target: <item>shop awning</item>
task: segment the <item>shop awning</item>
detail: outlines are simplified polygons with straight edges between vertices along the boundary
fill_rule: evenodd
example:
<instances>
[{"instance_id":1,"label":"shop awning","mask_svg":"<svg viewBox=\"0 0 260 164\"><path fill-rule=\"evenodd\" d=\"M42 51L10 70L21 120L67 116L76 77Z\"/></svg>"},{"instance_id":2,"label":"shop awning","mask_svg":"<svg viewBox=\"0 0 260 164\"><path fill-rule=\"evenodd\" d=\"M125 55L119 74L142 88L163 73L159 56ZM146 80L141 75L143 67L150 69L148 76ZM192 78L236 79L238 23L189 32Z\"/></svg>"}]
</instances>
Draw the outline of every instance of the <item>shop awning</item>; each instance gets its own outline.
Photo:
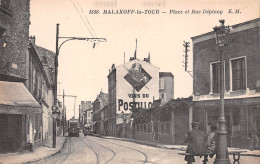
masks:
<instances>
[{"instance_id":1,"label":"shop awning","mask_svg":"<svg viewBox=\"0 0 260 164\"><path fill-rule=\"evenodd\" d=\"M23 114L38 113L42 113L42 109L41 107L24 85L23 83L19 82L14 82L0 81L0 114Z\"/></svg>"}]
</instances>

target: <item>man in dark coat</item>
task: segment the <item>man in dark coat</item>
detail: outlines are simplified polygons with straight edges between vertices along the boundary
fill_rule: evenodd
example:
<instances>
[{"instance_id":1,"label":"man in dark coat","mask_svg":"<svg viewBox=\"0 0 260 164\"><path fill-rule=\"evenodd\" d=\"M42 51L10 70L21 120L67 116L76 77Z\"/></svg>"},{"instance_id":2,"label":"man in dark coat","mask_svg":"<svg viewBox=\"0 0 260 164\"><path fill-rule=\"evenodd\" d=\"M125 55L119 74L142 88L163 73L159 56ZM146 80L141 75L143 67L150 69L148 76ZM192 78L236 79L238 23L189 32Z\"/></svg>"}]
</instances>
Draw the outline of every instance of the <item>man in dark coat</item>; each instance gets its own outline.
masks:
<instances>
[{"instance_id":1,"label":"man in dark coat","mask_svg":"<svg viewBox=\"0 0 260 164\"><path fill-rule=\"evenodd\" d=\"M194 156L204 156L204 161L207 160L206 153L206 149L205 145L206 141L206 135L203 131L199 130L199 125L201 125L197 122L194 122L190 125L192 125L192 131L189 131L189 132L185 140L185 143L189 143L188 144L187 148L186 153L192 154L190 155L185 155L185 161L186 161L190 164L193 162L195 162Z\"/></svg>"}]
</instances>

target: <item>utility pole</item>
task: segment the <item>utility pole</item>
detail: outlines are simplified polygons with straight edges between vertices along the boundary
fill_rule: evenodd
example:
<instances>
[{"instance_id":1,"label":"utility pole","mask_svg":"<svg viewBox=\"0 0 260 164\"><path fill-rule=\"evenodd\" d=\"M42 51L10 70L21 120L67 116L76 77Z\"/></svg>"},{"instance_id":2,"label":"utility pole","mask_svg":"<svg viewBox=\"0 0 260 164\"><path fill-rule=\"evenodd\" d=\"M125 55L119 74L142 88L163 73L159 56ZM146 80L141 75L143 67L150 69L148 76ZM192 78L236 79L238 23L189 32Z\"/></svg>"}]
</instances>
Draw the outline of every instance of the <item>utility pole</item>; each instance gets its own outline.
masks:
<instances>
[{"instance_id":1,"label":"utility pole","mask_svg":"<svg viewBox=\"0 0 260 164\"><path fill-rule=\"evenodd\" d=\"M183 47L184 45L185 49L185 52L184 50L185 54L184 56L185 60L184 63L185 69L185 73L187 70L188 64L187 66L188 62L188 51L191 51L187 48L191 47L188 45L191 43L187 42L184 41Z\"/></svg>"},{"instance_id":2,"label":"utility pole","mask_svg":"<svg viewBox=\"0 0 260 164\"><path fill-rule=\"evenodd\" d=\"M95 48L95 44L98 42L106 42L106 39L104 38L95 38L77 37L60 37L59 34L59 24L56 24L56 46L55 63L55 78L53 87L54 91L54 103L52 108L53 122L53 148L56 148L56 126L57 116L60 112L58 106L57 89L58 85L57 81L58 69L58 58L60 49L63 44L69 41L74 40L80 40L89 41L93 42L93 48ZM59 44L59 39L64 39L64 41ZM74 111L75 109L75 104L74 106ZM63 95L61 96L65 96L67 95ZM75 100L76 102L76 97ZM75 117L75 114L74 115Z\"/></svg>"},{"instance_id":3,"label":"utility pole","mask_svg":"<svg viewBox=\"0 0 260 164\"><path fill-rule=\"evenodd\" d=\"M65 104L64 106L65 102L65 99L64 101L65 95L64 97L65 93L64 95L64 88L63 90L63 97L62 95L63 99L63 136L65 136L65 127L66 121L65 117L66 119L65 106L64 108Z\"/></svg>"},{"instance_id":4,"label":"utility pole","mask_svg":"<svg viewBox=\"0 0 260 164\"><path fill-rule=\"evenodd\" d=\"M188 72L189 73L191 77L193 77L191 73L193 71L189 71L187 70L188 66L188 51L190 51L188 48L190 47L190 43L189 42L185 42L185 40L183 45L185 49L184 51L185 53L184 57L184 61L183 64L184 62L185 72Z\"/></svg>"},{"instance_id":5,"label":"utility pole","mask_svg":"<svg viewBox=\"0 0 260 164\"><path fill-rule=\"evenodd\" d=\"M54 106L56 107L58 106L57 91L58 84L57 84L58 68L58 53L59 53L58 49L59 43L58 44L59 28L59 24L57 24L56 33L56 47L55 62L55 79L54 83L55 81L54 88ZM55 117L53 117L53 148L56 148L56 130L57 118ZM53 115L56 111L57 113L58 108L53 108L56 110L51 112L53 112Z\"/></svg>"}]
</instances>

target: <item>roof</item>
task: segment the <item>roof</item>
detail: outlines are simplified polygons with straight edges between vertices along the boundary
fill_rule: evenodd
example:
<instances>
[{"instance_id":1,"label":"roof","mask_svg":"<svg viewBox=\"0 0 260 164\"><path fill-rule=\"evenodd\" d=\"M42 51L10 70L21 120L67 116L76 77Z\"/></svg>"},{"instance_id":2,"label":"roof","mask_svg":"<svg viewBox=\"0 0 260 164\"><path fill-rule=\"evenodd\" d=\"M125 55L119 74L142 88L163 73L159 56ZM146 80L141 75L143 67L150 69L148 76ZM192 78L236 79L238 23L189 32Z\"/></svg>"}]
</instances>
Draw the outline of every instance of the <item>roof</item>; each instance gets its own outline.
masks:
<instances>
[{"instance_id":1,"label":"roof","mask_svg":"<svg viewBox=\"0 0 260 164\"><path fill-rule=\"evenodd\" d=\"M159 77L174 77L172 73L170 72L159 72Z\"/></svg>"},{"instance_id":2,"label":"roof","mask_svg":"<svg viewBox=\"0 0 260 164\"><path fill-rule=\"evenodd\" d=\"M133 60L130 60L130 61L120 65L116 66L115 68L115 65L113 70L112 68L111 71L110 71L108 76L107 77L111 76L109 75L113 73L111 72L115 72L113 71L121 67L127 67L125 66L136 62L142 63L140 64L144 65L148 65L154 67L158 69L159 69L161 68L157 67L146 61L141 60L137 58ZM113 66L115 64L111 65Z\"/></svg>"},{"instance_id":3,"label":"roof","mask_svg":"<svg viewBox=\"0 0 260 164\"><path fill-rule=\"evenodd\" d=\"M240 26L246 25L251 23L255 23L257 27L258 26L259 28L259 23L256 23L260 21L260 18L255 18L257 19L250 20L242 23L236 24L231 26L232 28L236 28ZM215 37L215 32L213 31L211 31L209 32L195 36L191 37L192 40L194 40L198 38L205 37L211 35L213 36L211 37ZM230 32L232 33L233 32L234 34L235 30L236 29L232 29L234 30ZM251 28L254 26L250 27ZM239 30L241 30L240 28Z\"/></svg>"},{"instance_id":4,"label":"roof","mask_svg":"<svg viewBox=\"0 0 260 164\"><path fill-rule=\"evenodd\" d=\"M19 82L14 82L0 81L0 113L3 114L19 114L38 113L42 113L42 111L41 107L24 85L23 83Z\"/></svg>"}]
</instances>

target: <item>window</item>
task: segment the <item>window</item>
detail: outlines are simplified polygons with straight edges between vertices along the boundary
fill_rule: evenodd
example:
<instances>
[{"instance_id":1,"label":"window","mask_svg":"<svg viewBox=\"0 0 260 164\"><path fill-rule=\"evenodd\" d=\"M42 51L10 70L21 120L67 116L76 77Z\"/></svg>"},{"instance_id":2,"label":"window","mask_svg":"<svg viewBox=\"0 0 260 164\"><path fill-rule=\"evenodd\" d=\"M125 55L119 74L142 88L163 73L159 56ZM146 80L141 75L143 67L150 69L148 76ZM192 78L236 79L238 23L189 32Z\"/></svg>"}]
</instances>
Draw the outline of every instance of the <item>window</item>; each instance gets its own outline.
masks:
<instances>
[{"instance_id":1,"label":"window","mask_svg":"<svg viewBox=\"0 0 260 164\"><path fill-rule=\"evenodd\" d=\"M146 124L142 125L144 126L144 133L148 132L146 131L147 127L146 129Z\"/></svg>"},{"instance_id":2,"label":"window","mask_svg":"<svg viewBox=\"0 0 260 164\"><path fill-rule=\"evenodd\" d=\"M239 58L237 59L231 60L231 81L232 91L241 90L247 89L246 88L246 76L245 61L245 57L241 58Z\"/></svg>"},{"instance_id":3,"label":"window","mask_svg":"<svg viewBox=\"0 0 260 164\"><path fill-rule=\"evenodd\" d=\"M1 27L0 28L0 39L1 39L6 31L7 30ZM1 0L0 1L0 6L1 4Z\"/></svg>"},{"instance_id":4,"label":"window","mask_svg":"<svg viewBox=\"0 0 260 164\"><path fill-rule=\"evenodd\" d=\"M164 124L165 123L161 123L161 133L165 133Z\"/></svg>"},{"instance_id":5,"label":"window","mask_svg":"<svg viewBox=\"0 0 260 164\"><path fill-rule=\"evenodd\" d=\"M159 89L164 89L164 78L160 78L159 85Z\"/></svg>"},{"instance_id":6,"label":"window","mask_svg":"<svg viewBox=\"0 0 260 164\"><path fill-rule=\"evenodd\" d=\"M171 134L171 128L170 123L166 123L166 132L167 134Z\"/></svg>"},{"instance_id":7,"label":"window","mask_svg":"<svg viewBox=\"0 0 260 164\"><path fill-rule=\"evenodd\" d=\"M212 78L211 85L211 92L214 93L219 93L220 91L220 78L221 80L220 73L220 63L218 62L216 63L212 63L211 66L212 71L211 74L211 80Z\"/></svg>"},{"instance_id":8,"label":"window","mask_svg":"<svg viewBox=\"0 0 260 164\"><path fill-rule=\"evenodd\" d=\"M163 93L163 99L166 100L167 99L166 94L167 93Z\"/></svg>"},{"instance_id":9,"label":"window","mask_svg":"<svg viewBox=\"0 0 260 164\"><path fill-rule=\"evenodd\" d=\"M151 133L152 131L152 127L150 122L148 125L148 133Z\"/></svg>"}]
</instances>

